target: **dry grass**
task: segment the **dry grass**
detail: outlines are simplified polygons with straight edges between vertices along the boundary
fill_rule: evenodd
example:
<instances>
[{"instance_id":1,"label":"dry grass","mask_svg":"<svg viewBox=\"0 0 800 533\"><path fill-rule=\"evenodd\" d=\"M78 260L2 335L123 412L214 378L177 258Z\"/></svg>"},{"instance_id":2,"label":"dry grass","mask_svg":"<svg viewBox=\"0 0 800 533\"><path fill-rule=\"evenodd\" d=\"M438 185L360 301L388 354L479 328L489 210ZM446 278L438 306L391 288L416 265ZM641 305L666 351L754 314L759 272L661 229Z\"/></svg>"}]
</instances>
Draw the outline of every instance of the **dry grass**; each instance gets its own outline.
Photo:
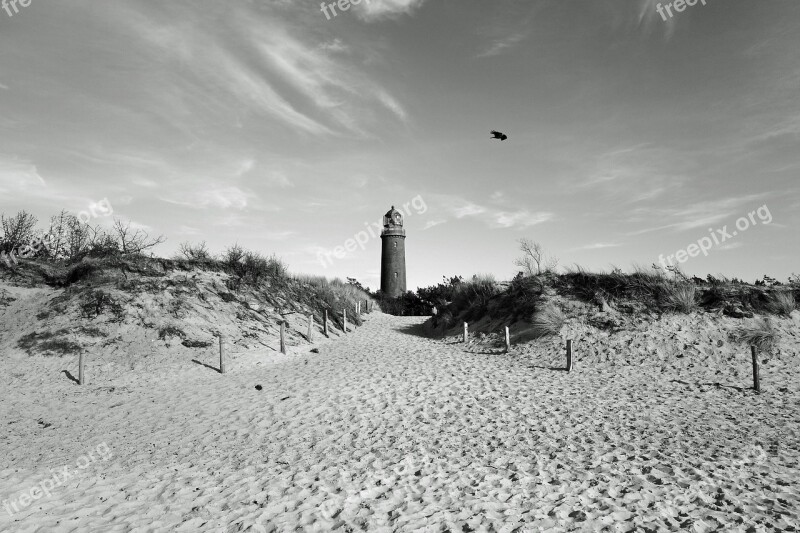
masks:
<instances>
[{"instance_id":1,"label":"dry grass","mask_svg":"<svg viewBox=\"0 0 800 533\"><path fill-rule=\"evenodd\" d=\"M776 314L784 316L789 316L797 307L793 293L790 291L780 291L773 294L770 299L770 309Z\"/></svg>"},{"instance_id":2,"label":"dry grass","mask_svg":"<svg viewBox=\"0 0 800 533\"><path fill-rule=\"evenodd\" d=\"M534 313L532 321L533 331L534 336L538 338L555 335L559 334L564 324L565 318L562 310L554 304L548 304L546 307Z\"/></svg>"},{"instance_id":3,"label":"dry grass","mask_svg":"<svg viewBox=\"0 0 800 533\"><path fill-rule=\"evenodd\" d=\"M698 305L696 297L696 289L694 285L684 283L676 285L663 284L664 296L664 305L667 309L688 314L698 309Z\"/></svg>"},{"instance_id":4,"label":"dry grass","mask_svg":"<svg viewBox=\"0 0 800 533\"><path fill-rule=\"evenodd\" d=\"M772 352L776 346L779 336L770 319L767 317L762 319L755 319L744 324L731 334L733 339L738 342L744 343L751 346L755 346L759 351L767 353Z\"/></svg>"}]
</instances>

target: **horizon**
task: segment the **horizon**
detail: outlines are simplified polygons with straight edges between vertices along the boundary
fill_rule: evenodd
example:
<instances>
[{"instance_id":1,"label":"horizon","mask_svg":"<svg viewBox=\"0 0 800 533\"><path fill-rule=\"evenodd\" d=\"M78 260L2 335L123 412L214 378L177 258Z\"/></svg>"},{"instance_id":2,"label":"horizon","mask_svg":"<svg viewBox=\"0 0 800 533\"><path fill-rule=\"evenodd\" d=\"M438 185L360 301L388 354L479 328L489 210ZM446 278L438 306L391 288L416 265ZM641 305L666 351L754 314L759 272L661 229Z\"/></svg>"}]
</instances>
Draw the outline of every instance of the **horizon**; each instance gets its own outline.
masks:
<instances>
[{"instance_id":1,"label":"horizon","mask_svg":"<svg viewBox=\"0 0 800 533\"><path fill-rule=\"evenodd\" d=\"M86 215L91 224L109 225L112 215L168 240L154 251L169 258L183 241L206 242L214 254L235 243L283 259L294 273L356 279L369 288L379 287L381 251L375 224L392 205L405 212L408 289L436 285L444 277L489 274L508 280L516 274L520 237L535 240L564 267L579 265L593 271L675 261L690 276L721 275L751 282L767 274L782 281L800 270L798 161L800 62L800 5L786 0L763 2L699 0L679 12L671 2L591 0L570 3L510 1L495 5L469 0L372 0L332 14L317 2L290 3L281 1L219 5L206 0L158 5L143 0L63 3L35 0L0 12L0 126L5 141L0 153L0 213L32 212L43 224L62 209ZM504 141L490 139L490 129L509 135Z\"/></svg>"}]
</instances>

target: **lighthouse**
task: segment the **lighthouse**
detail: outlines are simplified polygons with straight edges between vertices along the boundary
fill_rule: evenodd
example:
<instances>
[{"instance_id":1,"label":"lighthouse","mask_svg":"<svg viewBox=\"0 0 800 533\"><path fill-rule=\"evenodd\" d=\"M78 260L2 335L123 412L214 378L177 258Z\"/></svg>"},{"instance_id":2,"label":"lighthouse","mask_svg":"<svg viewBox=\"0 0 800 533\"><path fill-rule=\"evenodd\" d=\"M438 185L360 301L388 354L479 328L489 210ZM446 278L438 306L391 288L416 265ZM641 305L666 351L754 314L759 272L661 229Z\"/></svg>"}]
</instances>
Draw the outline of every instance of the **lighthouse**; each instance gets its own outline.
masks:
<instances>
[{"instance_id":1,"label":"lighthouse","mask_svg":"<svg viewBox=\"0 0 800 533\"><path fill-rule=\"evenodd\" d=\"M381 234L382 244L381 269L381 292L392 299L400 296L406 292L405 238L406 234L403 224L403 215L393 207L383 217L383 229Z\"/></svg>"}]
</instances>

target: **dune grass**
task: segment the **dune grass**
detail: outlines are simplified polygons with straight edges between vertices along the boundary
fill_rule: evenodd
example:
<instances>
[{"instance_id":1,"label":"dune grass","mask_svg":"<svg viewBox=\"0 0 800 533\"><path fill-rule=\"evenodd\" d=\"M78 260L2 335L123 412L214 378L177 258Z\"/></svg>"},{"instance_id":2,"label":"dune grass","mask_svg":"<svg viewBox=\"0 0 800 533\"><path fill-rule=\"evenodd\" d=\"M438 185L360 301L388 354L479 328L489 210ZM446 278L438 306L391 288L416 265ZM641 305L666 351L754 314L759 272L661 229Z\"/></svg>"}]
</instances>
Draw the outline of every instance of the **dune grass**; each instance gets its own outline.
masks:
<instances>
[{"instance_id":1,"label":"dune grass","mask_svg":"<svg viewBox=\"0 0 800 533\"><path fill-rule=\"evenodd\" d=\"M779 291L774 293L770 298L770 307L775 314L783 316L789 316L797 307L794 295L791 291Z\"/></svg>"},{"instance_id":2,"label":"dune grass","mask_svg":"<svg viewBox=\"0 0 800 533\"><path fill-rule=\"evenodd\" d=\"M779 335L772 322L769 318L763 318L749 321L742 325L732 333L732 337L736 342L740 342L750 346L755 346L759 351L769 353L773 351L777 345Z\"/></svg>"},{"instance_id":3,"label":"dune grass","mask_svg":"<svg viewBox=\"0 0 800 533\"><path fill-rule=\"evenodd\" d=\"M666 284L662 286L664 307L669 310L685 313L690 313L696 311L699 307L697 301L696 292L696 286L685 283L675 285L670 285Z\"/></svg>"},{"instance_id":4,"label":"dune grass","mask_svg":"<svg viewBox=\"0 0 800 533\"><path fill-rule=\"evenodd\" d=\"M558 307L552 303L545 306L540 310L534 313L532 320L533 333L536 338L558 335L563 327L565 320L564 312Z\"/></svg>"}]
</instances>

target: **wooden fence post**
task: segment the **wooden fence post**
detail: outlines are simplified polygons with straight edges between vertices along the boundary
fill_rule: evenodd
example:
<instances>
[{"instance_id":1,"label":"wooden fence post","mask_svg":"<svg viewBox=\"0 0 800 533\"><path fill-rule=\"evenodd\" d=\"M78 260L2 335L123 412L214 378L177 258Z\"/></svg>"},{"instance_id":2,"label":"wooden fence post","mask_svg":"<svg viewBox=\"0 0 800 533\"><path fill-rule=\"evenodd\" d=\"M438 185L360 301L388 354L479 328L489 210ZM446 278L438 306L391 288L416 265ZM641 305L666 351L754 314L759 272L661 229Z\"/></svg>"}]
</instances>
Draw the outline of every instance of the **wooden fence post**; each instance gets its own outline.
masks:
<instances>
[{"instance_id":1,"label":"wooden fence post","mask_svg":"<svg viewBox=\"0 0 800 533\"><path fill-rule=\"evenodd\" d=\"M220 332L219 337L219 370L221 374L225 374L224 348L223 336Z\"/></svg>"},{"instance_id":2,"label":"wooden fence post","mask_svg":"<svg viewBox=\"0 0 800 533\"><path fill-rule=\"evenodd\" d=\"M510 340L510 333L509 328L507 325L505 328L505 350L507 354L510 350L510 345L511 347Z\"/></svg>"},{"instance_id":3,"label":"wooden fence post","mask_svg":"<svg viewBox=\"0 0 800 533\"><path fill-rule=\"evenodd\" d=\"M84 354L85 350L81 347L79 354L79 362L78 377L78 381L79 385L85 385L84 360Z\"/></svg>"},{"instance_id":4,"label":"wooden fence post","mask_svg":"<svg viewBox=\"0 0 800 533\"><path fill-rule=\"evenodd\" d=\"M280 351L282 354L286 354L285 335L286 320L282 320L281 322L280 329Z\"/></svg>"},{"instance_id":5,"label":"wooden fence post","mask_svg":"<svg viewBox=\"0 0 800 533\"><path fill-rule=\"evenodd\" d=\"M463 343L467 343L468 341L468 323L466 322L464 322L463 329Z\"/></svg>"},{"instance_id":6,"label":"wooden fence post","mask_svg":"<svg viewBox=\"0 0 800 533\"><path fill-rule=\"evenodd\" d=\"M756 346L752 345L751 348L752 363L753 373L753 387L756 392L760 394L760 386L759 365L757 356L758 352Z\"/></svg>"},{"instance_id":7,"label":"wooden fence post","mask_svg":"<svg viewBox=\"0 0 800 533\"><path fill-rule=\"evenodd\" d=\"M313 313L309 315L307 338L309 342L312 341L313 329L314 318Z\"/></svg>"},{"instance_id":8,"label":"wooden fence post","mask_svg":"<svg viewBox=\"0 0 800 533\"><path fill-rule=\"evenodd\" d=\"M566 349L567 353L567 362L566 371L570 373L573 369L573 361L572 346L573 340L567 340L567 345Z\"/></svg>"},{"instance_id":9,"label":"wooden fence post","mask_svg":"<svg viewBox=\"0 0 800 533\"><path fill-rule=\"evenodd\" d=\"M346 335L347 331L347 314L346 309L343 309L343 331Z\"/></svg>"},{"instance_id":10,"label":"wooden fence post","mask_svg":"<svg viewBox=\"0 0 800 533\"><path fill-rule=\"evenodd\" d=\"M324 311L324 316L323 331L325 336L327 337L329 336L328 327L328 313L327 309L325 310Z\"/></svg>"}]
</instances>

